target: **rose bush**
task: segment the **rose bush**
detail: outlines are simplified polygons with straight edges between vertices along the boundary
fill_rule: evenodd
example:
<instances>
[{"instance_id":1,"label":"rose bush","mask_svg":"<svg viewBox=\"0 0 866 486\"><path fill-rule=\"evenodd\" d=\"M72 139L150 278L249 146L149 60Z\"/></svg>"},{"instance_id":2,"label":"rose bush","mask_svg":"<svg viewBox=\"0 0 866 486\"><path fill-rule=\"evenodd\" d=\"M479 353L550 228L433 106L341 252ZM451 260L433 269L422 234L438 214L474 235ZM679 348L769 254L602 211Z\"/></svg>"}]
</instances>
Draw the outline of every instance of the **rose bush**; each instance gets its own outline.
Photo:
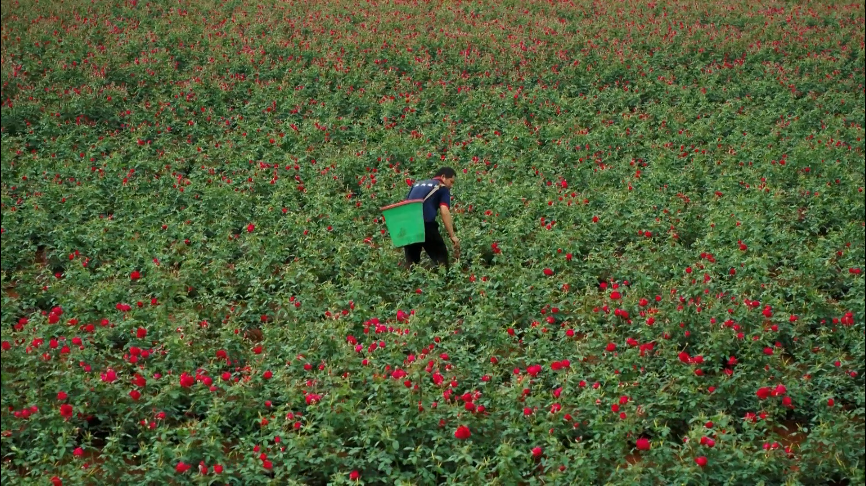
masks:
<instances>
[{"instance_id":1,"label":"rose bush","mask_svg":"<svg viewBox=\"0 0 866 486\"><path fill-rule=\"evenodd\" d=\"M320 2L315 5L274 2L39 2L4 3L2 79L2 435L2 483L390 484L799 483L862 481L864 426L864 63L862 5L786 5L737 1L678 4L562 2L406 3ZM405 270L402 251L392 248L379 208L404 198L408 185L446 164L459 169L452 207L463 256L447 273Z\"/></svg>"}]
</instances>

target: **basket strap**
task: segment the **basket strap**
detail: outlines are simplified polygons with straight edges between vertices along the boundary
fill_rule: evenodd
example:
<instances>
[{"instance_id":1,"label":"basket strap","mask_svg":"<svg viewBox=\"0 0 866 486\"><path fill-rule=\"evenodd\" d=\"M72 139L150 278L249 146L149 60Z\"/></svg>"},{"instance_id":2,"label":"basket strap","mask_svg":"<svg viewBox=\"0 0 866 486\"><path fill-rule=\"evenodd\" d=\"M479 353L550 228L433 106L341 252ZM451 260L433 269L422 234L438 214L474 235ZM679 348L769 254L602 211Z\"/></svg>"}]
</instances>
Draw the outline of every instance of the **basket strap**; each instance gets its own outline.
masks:
<instances>
[{"instance_id":1,"label":"basket strap","mask_svg":"<svg viewBox=\"0 0 866 486\"><path fill-rule=\"evenodd\" d=\"M432 189L424 199L423 201L425 201L431 197L441 186L443 185L439 184L437 186Z\"/></svg>"}]
</instances>

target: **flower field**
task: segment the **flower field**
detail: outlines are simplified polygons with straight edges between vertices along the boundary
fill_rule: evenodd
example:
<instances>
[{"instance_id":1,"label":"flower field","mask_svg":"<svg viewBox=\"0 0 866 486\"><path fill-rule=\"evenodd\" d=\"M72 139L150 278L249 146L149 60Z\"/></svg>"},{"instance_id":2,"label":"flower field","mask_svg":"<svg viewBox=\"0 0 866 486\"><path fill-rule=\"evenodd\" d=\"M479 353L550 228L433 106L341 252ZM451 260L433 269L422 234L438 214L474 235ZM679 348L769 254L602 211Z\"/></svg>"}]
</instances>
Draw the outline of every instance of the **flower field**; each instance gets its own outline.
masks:
<instances>
[{"instance_id":1,"label":"flower field","mask_svg":"<svg viewBox=\"0 0 866 486\"><path fill-rule=\"evenodd\" d=\"M11 0L2 4L2 399L2 484L351 484L412 485L731 484L864 484L864 417L866 410L863 265L866 258L864 132L864 6L859 1L461 1ZM446 272L425 264L409 273L401 249L392 246L380 208L404 199L412 182L429 178L442 165L458 170L451 206L462 254Z\"/></svg>"}]
</instances>

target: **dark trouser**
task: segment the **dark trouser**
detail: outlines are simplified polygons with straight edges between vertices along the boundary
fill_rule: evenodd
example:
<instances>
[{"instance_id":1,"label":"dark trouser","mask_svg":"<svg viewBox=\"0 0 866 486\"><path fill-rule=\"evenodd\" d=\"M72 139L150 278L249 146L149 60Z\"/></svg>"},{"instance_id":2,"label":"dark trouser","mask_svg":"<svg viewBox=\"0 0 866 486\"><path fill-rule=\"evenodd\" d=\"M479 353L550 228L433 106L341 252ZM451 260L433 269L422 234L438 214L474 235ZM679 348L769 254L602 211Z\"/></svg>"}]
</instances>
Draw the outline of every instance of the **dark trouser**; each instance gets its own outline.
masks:
<instances>
[{"instance_id":1,"label":"dark trouser","mask_svg":"<svg viewBox=\"0 0 866 486\"><path fill-rule=\"evenodd\" d=\"M436 264L443 265L447 268L449 267L447 247L439 231L439 227L437 221L425 222L425 242L411 244L404 247L405 255L409 268L420 262L422 248Z\"/></svg>"}]
</instances>

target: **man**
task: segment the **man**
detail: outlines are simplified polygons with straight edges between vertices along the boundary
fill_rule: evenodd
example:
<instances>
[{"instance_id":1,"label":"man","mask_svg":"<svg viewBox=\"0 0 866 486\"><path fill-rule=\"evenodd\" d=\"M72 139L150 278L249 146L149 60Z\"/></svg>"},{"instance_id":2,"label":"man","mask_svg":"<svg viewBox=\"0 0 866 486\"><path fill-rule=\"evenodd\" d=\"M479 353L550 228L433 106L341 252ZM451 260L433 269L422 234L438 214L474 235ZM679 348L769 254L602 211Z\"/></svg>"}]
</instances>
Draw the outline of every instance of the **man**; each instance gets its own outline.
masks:
<instances>
[{"instance_id":1,"label":"man","mask_svg":"<svg viewBox=\"0 0 866 486\"><path fill-rule=\"evenodd\" d=\"M407 263L410 268L420 261L422 247L437 265L443 265L447 268L449 267L447 247L440 233L436 217L437 210L441 214L441 218L456 252L459 256L459 239L455 236L450 208L451 195L450 190L454 185L456 173L454 169L449 167L444 167L439 169L432 179L415 182L405 200L421 200L426 199L423 205L423 215L425 227L425 241L408 245L404 247Z\"/></svg>"}]
</instances>

